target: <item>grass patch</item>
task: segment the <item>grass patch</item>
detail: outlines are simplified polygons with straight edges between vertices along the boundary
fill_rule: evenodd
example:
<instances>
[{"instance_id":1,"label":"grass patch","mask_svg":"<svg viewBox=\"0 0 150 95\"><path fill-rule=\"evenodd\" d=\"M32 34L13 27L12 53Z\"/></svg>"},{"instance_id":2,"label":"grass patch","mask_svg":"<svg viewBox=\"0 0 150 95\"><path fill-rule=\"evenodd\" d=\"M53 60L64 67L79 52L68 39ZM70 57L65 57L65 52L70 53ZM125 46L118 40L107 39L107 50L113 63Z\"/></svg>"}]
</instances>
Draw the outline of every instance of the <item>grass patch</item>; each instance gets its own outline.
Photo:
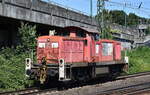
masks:
<instances>
[{"instance_id":1,"label":"grass patch","mask_svg":"<svg viewBox=\"0 0 150 95\"><path fill-rule=\"evenodd\" d=\"M130 51L127 51L127 56L129 56L129 73L131 74L139 72L150 71L150 48L148 47L141 47L134 49Z\"/></svg>"}]
</instances>

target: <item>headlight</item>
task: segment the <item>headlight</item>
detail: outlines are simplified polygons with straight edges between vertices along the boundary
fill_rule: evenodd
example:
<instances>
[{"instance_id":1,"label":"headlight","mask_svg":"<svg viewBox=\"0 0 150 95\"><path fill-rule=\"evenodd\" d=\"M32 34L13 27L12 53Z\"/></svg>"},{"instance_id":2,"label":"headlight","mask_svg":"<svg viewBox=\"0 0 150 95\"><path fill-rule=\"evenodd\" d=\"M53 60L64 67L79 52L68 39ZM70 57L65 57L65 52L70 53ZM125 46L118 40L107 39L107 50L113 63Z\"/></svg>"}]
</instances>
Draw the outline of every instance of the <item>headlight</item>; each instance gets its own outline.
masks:
<instances>
[{"instance_id":1,"label":"headlight","mask_svg":"<svg viewBox=\"0 0 150 95\"><path fill-rule=\"evenodd\" d=\"M45 48L45 43L38 43L38 47L41 48Z\"/></svg>"},{"instance_id":2,"label":"headlight","mask_svg":"<svg viewBox=\"0 0 150 95\"><path fill-rule=\"evenodd\" d=\"M58 48L58 43L56 42L51 44L52 46L52 48Z\"/></svg>"},{"instance_id":3,"label":"headlight","mask_svg":"<svg viewBox=\"0 0 150 95\"><path fill-rule=\"evenodd\" d=\"M47 42L50 42L50 39L48 37Z\"/></svg>"}]
</instances>

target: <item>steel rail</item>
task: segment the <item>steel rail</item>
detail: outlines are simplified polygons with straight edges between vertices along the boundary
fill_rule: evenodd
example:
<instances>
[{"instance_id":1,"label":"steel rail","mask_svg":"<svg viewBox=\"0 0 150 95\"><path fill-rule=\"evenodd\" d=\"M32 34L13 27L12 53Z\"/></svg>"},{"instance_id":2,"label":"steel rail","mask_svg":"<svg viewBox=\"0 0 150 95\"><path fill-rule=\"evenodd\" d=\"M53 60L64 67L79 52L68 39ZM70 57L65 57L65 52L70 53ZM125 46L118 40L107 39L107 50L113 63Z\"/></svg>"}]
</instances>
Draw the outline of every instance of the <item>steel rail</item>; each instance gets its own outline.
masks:
<instances>
[{"instance_id":1,"label":"steel rail","mask_svg":"<svg viewBox=\"0 0 150 95\"><path fill-rule=\"evenodd\" d=\"M150 71L146 71L148 72L140 72L138 73L125 75L117 77L116 80L119 80L127 78L136 77L142 76L145 75L150 75Z\"/></svg>"},{"instance_id":2,"label":"steel rail","mask_svg":"<svg viewBox=\"0 0 150 95\"><path fill-rule=\"evenodd\" d=\"M44 90L37 88L28 88L30 89L26 89L14 91L5 92L1 92L0 95L35 95L45 93L49 93L53 91L57 91L58 89L57 88L43 89Z\"/></svg>"},{"instance_id":3,"label":"steel rail","mask_svg":"<svg viewBox=\"0 0 150 95\"><path fill-rule=\"evenodd\" d=\"M27 94L32 92L36 92L41 91L37 88L26 88L28 89L24 89L15 91L1 92L0 91L0 95L16 95Z\"/></svg>"},{"instance_id":4,"label":"steel rail","mask_svg":"<svg viewBox=\"0 0 150 95\"><path fill-rule=\"evenodd\" d=\"M128 93L128 95L134 95L141 94L145 93L150 93L150 88L146 88L132 92ZM148 95L149 94L147 94L147 95Z\"/></svg>"}]
</instances>

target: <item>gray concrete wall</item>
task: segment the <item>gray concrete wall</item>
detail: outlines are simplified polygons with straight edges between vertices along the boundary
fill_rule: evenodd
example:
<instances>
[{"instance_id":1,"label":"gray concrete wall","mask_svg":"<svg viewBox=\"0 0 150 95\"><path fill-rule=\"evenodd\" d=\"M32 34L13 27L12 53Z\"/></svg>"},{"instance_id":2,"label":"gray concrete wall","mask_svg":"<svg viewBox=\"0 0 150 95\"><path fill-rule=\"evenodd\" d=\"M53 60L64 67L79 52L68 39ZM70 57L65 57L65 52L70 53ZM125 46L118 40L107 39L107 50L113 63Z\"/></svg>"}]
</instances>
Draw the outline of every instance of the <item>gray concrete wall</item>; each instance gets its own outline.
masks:
<instances>
[{"instance_id":1,"label":"gray concrete wall","mask_svg":"<svg viewBox=\"0 0 150 95\"><path fill-rule=\"evenodd\" d=\"M26 21L38 23L45 24L53 26L61 27L70 26L81 26L94 29L97 29L95 20L93 18L93 21L90 17L83 14L78 13L71 10L68 10L59 6L51 4L49 4L45 2L38 0L0 0L0 16L1 16L18 19L20 20L24 20Z\"/></svg>"}]
</instances>

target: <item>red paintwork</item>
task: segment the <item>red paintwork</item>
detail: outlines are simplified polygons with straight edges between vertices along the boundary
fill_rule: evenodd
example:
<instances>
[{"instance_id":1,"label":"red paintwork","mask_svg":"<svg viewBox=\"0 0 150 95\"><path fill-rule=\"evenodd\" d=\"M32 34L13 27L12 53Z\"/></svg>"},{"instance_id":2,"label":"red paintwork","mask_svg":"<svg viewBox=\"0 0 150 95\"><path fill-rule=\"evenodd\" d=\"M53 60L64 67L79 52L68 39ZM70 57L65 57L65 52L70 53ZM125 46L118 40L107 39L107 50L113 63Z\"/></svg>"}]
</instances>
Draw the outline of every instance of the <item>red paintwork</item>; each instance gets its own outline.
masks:
<instances>
[{"instance_id":1,"label":"red paintwork","mask_svg":"<svg viewBox=\"0 0 150 95\"><path fill-rule=\"evenodd\" d=\"M69 37L55 36L42 36L37 39L38 43L46 43L44 48L37 47L37 55L38 63L40 63L42 58L45 57L46 57L47 61L47 63L55 63L57 64L59 59L62 58L64 59L66 63L81 63L79 62L86 63L97 62L112 61L116 61L121 60L121 45L119 42L112 40L102 39L98 41L94 41L91 35L94 32L86 32L86 37L84 38L80 37L76 37L76 29L80 29L79 28L71 27L67 28L70 30L70 35ZM110 55L104 56L103 53L103 47L102 43L111 43L113 48L111 49L113 49ZM54 48L52 47L52 43L58 43L58 47L56 48ZM98 48L96 52L96 46L97 44L99 48ZM49 42L48 40L49 38Z\"/></svg>"},{"instance_id":2,"label":"red paintwork","mask_svg":"<svg viewBox=\"0 0 150 95\"><path fill-rule=\"evenodd\" d=\"M62 55L61 56L64 60L65 58L65 61L70 63L73 62L83 62L84 60L84 45L83 40L72 40L74 41L67 39L69 40L64 40L63 43L63 47L61 53Z\"/></svg>"},{"instance_id":3,"label":"red paintwork","mask_svg":"<svg viewBox=\"0 0 150 95\"><path fill-rule=\"evenodd\" d=\"M115 60L121 60L121 43L120 45L119 43L115 45Z\"/></svg>"}]
</instances>

